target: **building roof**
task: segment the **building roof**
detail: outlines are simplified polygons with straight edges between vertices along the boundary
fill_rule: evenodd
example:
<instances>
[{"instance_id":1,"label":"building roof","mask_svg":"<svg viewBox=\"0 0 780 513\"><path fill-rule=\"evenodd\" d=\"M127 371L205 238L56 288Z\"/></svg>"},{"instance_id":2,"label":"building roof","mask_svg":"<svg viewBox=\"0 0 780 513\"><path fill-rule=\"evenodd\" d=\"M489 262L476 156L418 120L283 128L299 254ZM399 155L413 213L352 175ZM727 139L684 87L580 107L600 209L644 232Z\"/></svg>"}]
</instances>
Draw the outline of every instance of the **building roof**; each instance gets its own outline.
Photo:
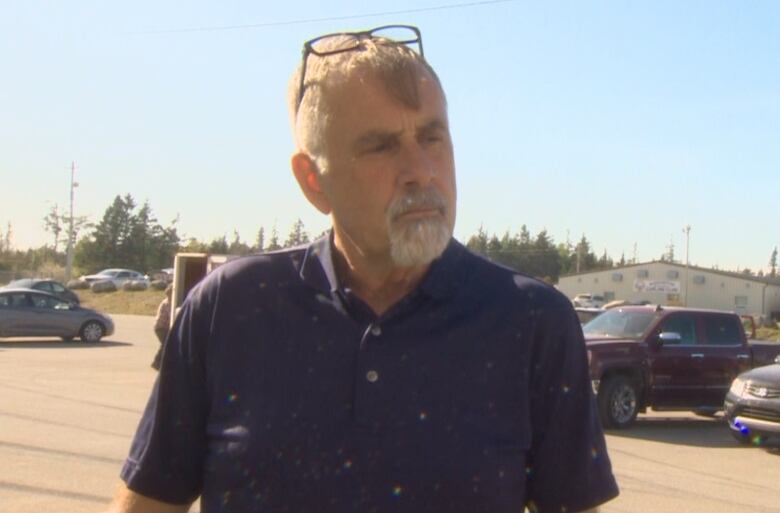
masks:
<instances>
[{"instance_id":1,"label":"building roof","mask_svg":"<svg viewBox=\"0 0 780 513\"><path fill-rule=\"evenodd\" d=\"M687 269L703 272L765 284L780 286L780 277L776 277L764 276L762 277L740 273L700 267L693 265L689 265ZM643 267L654 264L662 264L683 269L687 268L685 264L660 260L653 260L653 261L631 264L603 269L591 270L579 273L574 273L560 276L560 278L565 278L577 276L582 276L597 273L619 271L625 269Z\"/></svg>"}]
</instances>

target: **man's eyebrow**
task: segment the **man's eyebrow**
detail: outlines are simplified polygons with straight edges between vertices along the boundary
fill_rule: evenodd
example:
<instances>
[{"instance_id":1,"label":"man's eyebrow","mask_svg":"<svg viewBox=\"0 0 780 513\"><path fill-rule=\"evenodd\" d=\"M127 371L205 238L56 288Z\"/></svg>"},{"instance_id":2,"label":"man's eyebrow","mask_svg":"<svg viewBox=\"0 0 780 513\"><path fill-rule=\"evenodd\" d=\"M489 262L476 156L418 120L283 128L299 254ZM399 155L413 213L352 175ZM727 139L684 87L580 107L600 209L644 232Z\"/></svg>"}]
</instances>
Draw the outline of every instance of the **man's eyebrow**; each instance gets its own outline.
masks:
<instances>
[{"instance_id":1,"label":"man's eyebrow","mask_svg":"<svg viewBox=\"0 0 780 513\"><path fill-rule=\"evenodd\" d=\"M368 148L394 140L400 137L403 131L395 131L369 130L357 138L352 147L357 150ZM447 124L441 119L435 118L415 128L415 134L425 134L440 131L448 131Z\"/></svg>"},{"instance_id":2,"label":"man's eyebrow","mask_svg":"<svg viewBox=\"0 0 780 513\"><path fill-rule=\"evenodd\" d=\"M396 139L400 136L401 132L394 132L378 130L372 130L363 134L356 139L352 147L356 149L361 149L384 143L389 140Z\"/></svg>"},{"instance_id":3,"label":"man's eyebrow","mask_svg":"<svg viewBox=\"0 0 780 513\"><path fill-rule=\"evenodd\" d=\"M418 127L417 130L418 133L427 133L437 131L445 131L448 129L446 124L442 119L436 118Z\"/></svg>"}]
</instances>

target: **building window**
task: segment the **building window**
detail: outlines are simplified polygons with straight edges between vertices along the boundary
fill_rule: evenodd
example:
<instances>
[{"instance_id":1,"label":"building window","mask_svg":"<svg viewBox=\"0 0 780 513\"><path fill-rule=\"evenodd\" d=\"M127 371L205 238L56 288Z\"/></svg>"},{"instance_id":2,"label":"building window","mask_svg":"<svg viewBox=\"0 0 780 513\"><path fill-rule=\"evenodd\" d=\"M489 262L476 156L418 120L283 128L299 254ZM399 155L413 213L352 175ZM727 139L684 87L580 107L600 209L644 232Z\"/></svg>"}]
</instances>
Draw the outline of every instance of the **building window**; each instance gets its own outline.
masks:
<instances>
[{"instance_id":1,"label":"building window","mask_svg":"<svg viewBox=\"0 0 780 513\"><path fill-rule=\"evenodd\" d=\"M605 302L607 302L615 300L615 292L613 291L605 291L603 295L604 297Z\"/></svg>"},{"instance_id":2,"label":"building window","mask_svg":"<svg viewBox=\"0 0 780 513\"><path fill-rule=\"evenodd\" d=\"M612 276L612 281L616 282L620 282L623 280L623 276L622 273L613 273Z\"/></svg>"},{"instance_id":3,"label":"building window","mask_svg":"<svg viewBox=\"0 0 780 513\"><path fill-rule=\"evenodd\" d=\"M641 270L637 270L637 277L640 278L647 278L649 275L649 271L645 269L639 269Z\"/></svg>"},{"instance_id":4,"label":"building window","mask_svg":"<svg viewBox=\"0 0 780 513\"><path fill-rule=\"evenodd\" d=\"M748 303L748 297L746 296L735 296L735 307L740 308L746 308Z\"/></svg>"},{"instance_id":5,"label":"building window","mask_svg":"<svg viewBox=\"0 0 780 513\"><path fill-rule=\"evenodd\" d=\"M704 284L706 280L704 275L695 275L692 280L694 284ZM725 284L721 283L721 287L725 286L723 285Z\"/></svg>"},{"instance_id":6,"label":"building window","mask_svg":"<svg viewBox=\"0 0 780 513\"><path fill-rule=\"evenodd\" d=\"M676 270L668 270L666 274L668 279L677 279L679 276L679 272Z\"/></svg>"}]
</instances>

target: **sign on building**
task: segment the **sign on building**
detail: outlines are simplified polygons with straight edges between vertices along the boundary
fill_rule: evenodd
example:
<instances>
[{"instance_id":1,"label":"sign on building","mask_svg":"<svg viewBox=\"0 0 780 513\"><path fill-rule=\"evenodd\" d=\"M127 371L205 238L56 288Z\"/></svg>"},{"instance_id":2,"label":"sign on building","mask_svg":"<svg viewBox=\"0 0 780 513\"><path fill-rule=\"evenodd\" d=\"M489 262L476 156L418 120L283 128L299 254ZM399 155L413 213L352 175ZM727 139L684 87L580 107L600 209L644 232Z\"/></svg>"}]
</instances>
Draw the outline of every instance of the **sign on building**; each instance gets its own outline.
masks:
<instances>
[{"instance_id":1,"label":"sign on building","mask_svg":"<svg viewBox=\"0 0 780 513\"><path fill-rule=\"evenodd\" d=\"M649 279L634 279L634 292L654 292L670 294L680 294L681 290L681 286L679 281L647 280Z\"/></svg>"}]
</instances>

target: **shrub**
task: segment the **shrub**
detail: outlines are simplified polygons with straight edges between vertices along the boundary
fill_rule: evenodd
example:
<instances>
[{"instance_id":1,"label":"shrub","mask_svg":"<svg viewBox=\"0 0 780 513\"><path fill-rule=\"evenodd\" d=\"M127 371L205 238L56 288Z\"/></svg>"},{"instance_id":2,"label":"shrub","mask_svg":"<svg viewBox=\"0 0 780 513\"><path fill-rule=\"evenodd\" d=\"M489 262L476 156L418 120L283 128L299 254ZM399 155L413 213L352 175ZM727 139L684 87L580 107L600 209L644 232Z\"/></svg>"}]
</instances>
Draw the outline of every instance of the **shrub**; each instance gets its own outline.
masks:
<instances>
[{"instance_id":1,"label":"shrub","mask_svg":"<svg viewBox=\"0 0 780 513\"><path fill-rule=\"evenodd\" d=\"M108 280L97 281L92 283L90 287L91 290L96 293L109 292L113 292L117 290L116 286L112 281Z\"/></svg>"},{"instance_id":2,"label":"shrub","mask_svg":"<svg viewBox=\"0 0 780 513\"><path fill-rule=\"evenodd\" d=\"M73 279L68 281L66 285L68 289L77 290L84 290L90 288L90 284L83 280Z\"/></svg>"},{"instance_id":3,"label":"shrub","mask_svg":"<svg viewBox=\"0 0 780 513\"><path fill-rule=\"evenodd\" d=\"M122 284L122 290L127 291L142 291L148 289L148 282L138 280L140 281L128 281Z\"/></svg>"},{"instance_id":4,"label":"shrub","mask_svg":"<svg viewBox=\"0 0 780 513\"><path fill-rule=\"evenodd\" d=\"M155 280L150 283L151 288L155 289L156 290L164 290L167 286L168 284L169 283L163 280Z\"/></svg>"}]
</instances>

